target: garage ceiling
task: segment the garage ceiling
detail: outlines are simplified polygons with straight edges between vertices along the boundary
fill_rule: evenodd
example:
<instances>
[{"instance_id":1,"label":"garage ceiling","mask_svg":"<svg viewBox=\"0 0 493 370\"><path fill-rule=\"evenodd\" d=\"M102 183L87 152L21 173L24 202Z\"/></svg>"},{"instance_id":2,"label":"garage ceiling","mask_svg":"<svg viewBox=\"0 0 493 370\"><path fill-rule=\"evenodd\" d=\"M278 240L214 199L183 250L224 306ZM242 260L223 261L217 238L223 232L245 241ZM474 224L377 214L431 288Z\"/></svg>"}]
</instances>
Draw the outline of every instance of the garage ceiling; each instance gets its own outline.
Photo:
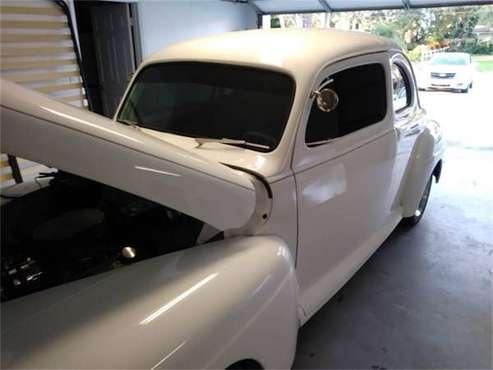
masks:
<instances>
[{"instance_id":1,"label":"garage ceiling","mask_svg":"<svg viewBox=\"0 0 493 370\"><path fill-rule=\"evenodd\" d=\"M328 12L365 10L388 9L403 9L427 7L450 6L478 5L485 4L493 4L493 0L446 0L442 1L430 0L248 0L239 2L247 2L254 6L259 13L264 14L303 13Z\"/></svg>"}]
</instances>

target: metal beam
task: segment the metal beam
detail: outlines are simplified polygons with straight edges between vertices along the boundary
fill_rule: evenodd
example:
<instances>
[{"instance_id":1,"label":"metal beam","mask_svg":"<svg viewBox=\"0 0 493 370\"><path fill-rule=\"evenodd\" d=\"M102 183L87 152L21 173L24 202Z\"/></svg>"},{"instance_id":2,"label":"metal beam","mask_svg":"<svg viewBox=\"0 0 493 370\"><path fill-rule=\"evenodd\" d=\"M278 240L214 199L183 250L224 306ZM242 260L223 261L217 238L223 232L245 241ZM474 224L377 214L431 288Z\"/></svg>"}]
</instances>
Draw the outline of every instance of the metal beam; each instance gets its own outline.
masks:
<instances>
[{"instance_id":1,"label":"metal beam","mask_svg":"<svg viewBox=\"0 0 493 370\"><path fill-rule=\"evenodd\" d=\"M257 14L258 15L262 15L264 14L258 6L251 0L247 0L248 5L250 5L254 10Z\"/></svg>"},{"instance_id":2,"label":"metal beam","mask_svg":"<svg viewBox=\"0 0 493 370\"><path fill-rule=\"evenodd\" d=\"M252 7L257 14L258 15L264 15L265 13L261 11L261 9L251 0L221 0L221 1L239 4L246 4Z\"/></svg>"},{"instance_id":3,"label":"metal beam","mask_svg":"<svg viewBox=\"0 0 493 370\"><path fill-rule=\"evenodd\" d=\"M443 4L442 2L438 2L430 4L420 4L414 5L411 0L409 0L411 9L425 8L448 7L468 6L481 5L492 5L493 1L491 0L465 0L453 3L447 3Z\"/></svg>"},{"instance_id":4,"label":"metal beam","mask_svg":"<svg viewBox=\"0 0 493 370\"><path fill-rule=\"evenodd\" d=\"M336 8L338 9L331 8L331 13L340 12L362 11L371 10L375 10L398 9L403 9L403 6L386 6L382 7L376 7L354 8ZM267 15L272 15L293 14L301 14L316 13L320 13L320 9L312 9L308 8L298 11L277 11L265 13Z\"/></svg>"},{"instance_id":5,"label":"metal beam","mask_svg":"<svg viewBox=\"0 0 493 370\"><path fill-rule=\"evenodd\" d=\"M326 0L318 0L321 5L325 11L326 12L332 12L332 10L330 6Z\"/></svg>"},{"instance_id":6,"label":"metal beam","mask_svg":"<svg viewBox=\"0 0 493 370\"><path fill-rule=\"evenodd\" d=\"M334 8L328 4L330 0L318 0L319 2L326 12L346 12L355 11L376 10L399 9L414 9L423 8L446 7L482 5L493 4L493 0L464 0L456 2L438 1L431 4L413 4L413 0L401 0L402 5L386 6L380 6L376 5L364 7L351 7L347 6L340 8ZM304 8L297 11L276 11L261 13L267 15L298 14L315 13L320 12L320 9ZM326 10L327 5L330 10ZM252 0L248 0L250 4Z\"/></svg>"}]
</instances>

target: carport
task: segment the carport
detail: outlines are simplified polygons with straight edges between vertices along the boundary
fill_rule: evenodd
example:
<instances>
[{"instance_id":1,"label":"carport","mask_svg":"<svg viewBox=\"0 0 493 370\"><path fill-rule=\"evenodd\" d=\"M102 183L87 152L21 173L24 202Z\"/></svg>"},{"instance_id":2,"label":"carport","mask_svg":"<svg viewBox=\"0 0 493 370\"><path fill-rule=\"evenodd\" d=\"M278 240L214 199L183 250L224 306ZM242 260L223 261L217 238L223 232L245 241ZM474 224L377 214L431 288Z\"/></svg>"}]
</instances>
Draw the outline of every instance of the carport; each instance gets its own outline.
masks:
<instances>
[{"instance_id":1,"label":"carport","mask_svg":"<svg viewBox=\"0 0 493 370\"><path fill-rule=\"evenodd\" d=\"M465 95L443 92L424 92L420 94L421 103L444 128L448 149L440 183L434 185L426 216L418 227L406 232L400 226L349 282L299 331L295 368L369 368L373 369L400 368L492 368L492 337L493 175L491 169L493 161L492 99L493 72L484 72L476 77L471 94ZM176 42L210 34L246 29L261 28L266 16L297 13L325 13L393 9L409 10L420 8L493 4L491 0L249 0L208 0L208 11L197 11L204 1L70 1L66 15L73 21L73 47L80 49L81 59L72 61L85 72L76 75L79 105L108 116L112 115L128 81L128 76L133 73L141 61L157 50ZM123 29L97 28L105 27L108 14L120 16L126 23ZM106 48L115 47L121 55L109 55L105 58ZM10 167L12 158L2 161L2 167ZM118 61L125 60L117 71L114 67ZM113 80L102 80L103 76L113 75ZM114 32L122 37L106 37Z\"/></svg>"}]
</instances>

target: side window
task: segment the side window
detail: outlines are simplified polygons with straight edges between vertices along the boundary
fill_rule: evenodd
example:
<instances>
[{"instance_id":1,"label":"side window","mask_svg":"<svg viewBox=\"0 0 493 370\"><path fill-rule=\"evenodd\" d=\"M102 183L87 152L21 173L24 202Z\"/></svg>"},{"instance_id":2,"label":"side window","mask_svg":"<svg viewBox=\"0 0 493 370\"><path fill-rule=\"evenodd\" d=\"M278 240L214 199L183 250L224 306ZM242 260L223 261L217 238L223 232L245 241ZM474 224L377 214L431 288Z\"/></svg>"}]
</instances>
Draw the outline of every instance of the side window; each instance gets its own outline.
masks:
<instances>
[{"instance_id":1,"label":"side window","mask_svg":"<svg viewBox=\"0 0 493 370\"><path fill-rule=\"evenodd\" d=\"M330 112L321 111L318 107L315 100L312 105L305 136L305 140L308 146L313 146L321 144L328 140L343 136L379 122L385 118L387 105L386 98L385 71L380 63L359 66L342 71L329 77L334 81L325 87L335 91L339 98L339 103L336 109Z\"/></svg>"},{"instance_id":2,"label":"side window","mask_svg":"<svg viewBox=\"0 0 493 370\"><path fill-rule=\"evenodd\" d=\"M398 112L411 104L411 90L407 76L400 66L396 64L392 64L391 70L392 78L393 94L392 92L394 111Z\"/></svg>"}]
</instances>

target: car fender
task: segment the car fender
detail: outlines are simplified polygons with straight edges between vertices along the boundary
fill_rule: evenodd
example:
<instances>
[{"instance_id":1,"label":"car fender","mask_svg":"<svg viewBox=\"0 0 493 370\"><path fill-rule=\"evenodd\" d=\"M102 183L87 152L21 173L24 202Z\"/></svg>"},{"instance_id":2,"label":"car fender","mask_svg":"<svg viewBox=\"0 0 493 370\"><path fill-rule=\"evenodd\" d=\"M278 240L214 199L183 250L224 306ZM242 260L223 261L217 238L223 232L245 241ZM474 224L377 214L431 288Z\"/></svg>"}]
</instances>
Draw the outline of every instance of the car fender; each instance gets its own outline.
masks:
<instances>
[{"instance_id":1,"label":"car fender","mask_svg":"<svg viewBox=\"0 0 493 370\"><path fill-rule=\"evenodd\" d=\"M297 286L293 261L285 243L277 237L262 236L234 238L207 244L144 261L7 302L2 307L2 368L225 368L241 360L251 359L268 368L288 368L294 359L298 325Z\"/></svg>"},{"instance_id":2,"label":"car fender","mask_svg":"<svg viewBox=\"0 0 493 370\"><path fill-rule=\"evenodd\" d=\"M442 137L439 124L433 120L427 120L424 124L424 128L417 138L409 163L405 178L401 199L402 213L404 217L409 217L414 215L426 185L435 168L442 159L444 149Z\"/></svg>"}]
</instances>

